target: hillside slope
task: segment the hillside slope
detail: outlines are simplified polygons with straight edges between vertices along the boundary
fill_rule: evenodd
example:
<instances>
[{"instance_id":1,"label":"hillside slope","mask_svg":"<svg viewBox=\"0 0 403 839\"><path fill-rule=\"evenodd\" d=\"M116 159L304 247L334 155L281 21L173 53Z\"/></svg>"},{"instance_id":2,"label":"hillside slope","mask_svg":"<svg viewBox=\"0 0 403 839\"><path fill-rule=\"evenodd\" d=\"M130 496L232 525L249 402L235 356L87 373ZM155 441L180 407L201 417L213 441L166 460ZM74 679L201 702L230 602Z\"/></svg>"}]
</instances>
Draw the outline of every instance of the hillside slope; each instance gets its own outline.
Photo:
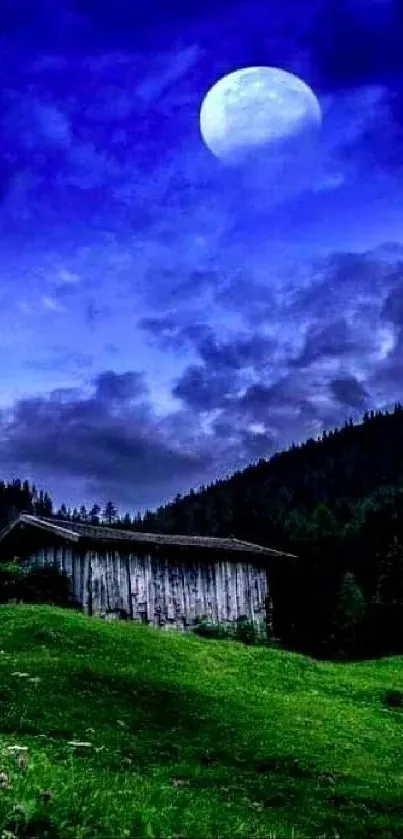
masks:
<instances>
[{"instance_id":1,"label":"hillside slope","mask_svg":"<svg viewBox=\"0 0 403 839\"><path fill-rule=\"evenodd\" d=\"M247 538L276 547L277 540L281 545L295 542L303 535L309 538L326 533L340 535L344 523L354 517L356 504L385 487L403 487L403 407L397 403L393 412L372 411L364 415L361 423L348 422L342 427L326 432L316 440L312 439L255 463L225 479L176 499L152 512L147 513L141 525L144 530L196 533L214 535L227 535L232 532L240 538Z\"/></svg>"},{"instance_id":2,"label":"hillside slope","mask_svg":"<svg viewBox=\"0 0 403 839\"><path fill-rule=\"evenodd\" d=\"M400 837L403 809L401 791L403 736L401 710L384 705L384 693L391 689L403 691L403 662L400 658L350 665L322 664L295 654L198 638L130 624L110 624L75 613L49 607L0 606L0 832L5 836L35 836L71 839L119 837L310 837L314 836Z\"/></svg>"}]
</instances>

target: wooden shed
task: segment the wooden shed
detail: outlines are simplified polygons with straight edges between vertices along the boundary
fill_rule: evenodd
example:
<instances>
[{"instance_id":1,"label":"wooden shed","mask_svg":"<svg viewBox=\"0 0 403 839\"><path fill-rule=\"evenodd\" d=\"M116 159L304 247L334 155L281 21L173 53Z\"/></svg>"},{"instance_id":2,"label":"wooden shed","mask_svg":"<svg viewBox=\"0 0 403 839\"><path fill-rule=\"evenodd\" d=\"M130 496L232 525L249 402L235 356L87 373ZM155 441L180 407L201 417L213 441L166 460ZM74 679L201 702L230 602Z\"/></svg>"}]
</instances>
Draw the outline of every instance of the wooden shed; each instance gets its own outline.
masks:
<instances>
[{"instance_id":1,"label":"wooden shed","mask_svg":"<svg viewBox=\"0 0 403 839\"><path fill-rule=\"evenodd\" d=\"M65 572L70 579L72 595L87 614L108 617L123 617L164 627L191 628L198 619L205 617L215 621L235 621L243 616L264 627L267 621L269 594L269 567L271 558L290 555L264 547L232 538L216 538L181 535L149 534L77 522L44 518L23 513L0 533L0 559L9 560L16 556L25 568L52 566Z\"/></svg>"}]
</instances>

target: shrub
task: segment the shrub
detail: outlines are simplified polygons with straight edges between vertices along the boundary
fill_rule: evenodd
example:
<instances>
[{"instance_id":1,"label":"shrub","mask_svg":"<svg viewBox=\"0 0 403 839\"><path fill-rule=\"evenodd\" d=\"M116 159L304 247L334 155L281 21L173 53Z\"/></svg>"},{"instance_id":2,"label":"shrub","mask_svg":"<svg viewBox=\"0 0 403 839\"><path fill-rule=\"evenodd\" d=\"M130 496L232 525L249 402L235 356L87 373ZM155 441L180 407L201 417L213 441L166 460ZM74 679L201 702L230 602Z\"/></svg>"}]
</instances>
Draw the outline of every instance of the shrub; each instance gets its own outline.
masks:
<instances>
[{"instance_id":1,"label":"shrub","mask_svg":"<svg viewBox=\"0 0 403 839\"><path fill-rule=\"evenodd\" d=\"M68 576L63 572L53 567L49 567L25 569L15 561L0 564L0 602L8 602L12 600L23 601L27 603L43 603L47 604L72 607L76 605L70 591L70 584Z\"/></svg>"},{"instance_id":2,"label":"shrub","mask_svg":"<svg viewBox=\"0 0 403 839\"><path fill-rule=\"evenodd\" d=\"M215 639L232 639L248 645L257 643L264 644L268 643L265 631L250 620L245 616L239 617L235 623L229 621L215 622L206 616L196 619L193 631L200 636Z\"/></svg>"},{"instance_id":3,"label":"shrub","mask_svg":"<svg viewBox=\"0 0 403 839\"><path fill-rule=\"evenodd\" d=\"M53 567L47 567L30 569L23 580L22 587L22 599L28 603L45 603L53 605L66 606L74 606L74 600L70 591L70 582L68 576L63 572Z\"/></svg>"},{"instance_id":4,"label":"shrub","mask_svg":"<svg viewBox=\"0 0 403 839\"><path fill-rule=\"evenodd\" d=\"M21 599L21 587L26 574L23 568L15 561L5 562L0 564L0 602L5 603L12 599Z\"/></svg>"},{"instance_id":5,"label":"shrub","mask_svg":"<svg viewBox=\"0 0 403 839\"><path fill-rule=\"evenodd\" d=\"M215 622L205 616L196 619L193 629L195 633L203 637L223 639L229 636L229 628L223 623Z\"/></svg>"},{"instance_id":6,"label":"shrub","mask_svg":"<svg viewBox=\"0 0 403 839\"><path fill-rule=\"evenodd\" d=\"M245 616L242 616L237 619L234 636L236 640L248 645L259 643L259 641L266 640L266 637L262 635L262 630Z\"/></svg>"}]
</instances>

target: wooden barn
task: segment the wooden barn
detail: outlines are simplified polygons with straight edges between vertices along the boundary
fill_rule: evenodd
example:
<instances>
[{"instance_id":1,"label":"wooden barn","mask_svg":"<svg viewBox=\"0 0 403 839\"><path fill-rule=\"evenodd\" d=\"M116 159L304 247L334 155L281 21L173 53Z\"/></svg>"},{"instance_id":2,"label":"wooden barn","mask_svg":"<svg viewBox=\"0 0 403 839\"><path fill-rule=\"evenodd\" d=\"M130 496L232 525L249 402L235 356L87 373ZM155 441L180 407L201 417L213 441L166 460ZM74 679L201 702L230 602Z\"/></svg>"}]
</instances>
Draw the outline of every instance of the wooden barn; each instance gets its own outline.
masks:
<instances>
[{"instance_id":1,"label":"wooden barn","mask_svg":"<svg viewBox=\"0 0 403 839\"><path fill-rule=\"evenodd\" d=\"M268 575L270 558L284 556L288 554L232 538L215 538L180 535L148 534L77 522L43 518L23 513L0 533L0 560L9 560L16 556L24 567L53 566L65 572L70 579L72 595L87 614L108 617L123 617L164 627L191 628L199 618L205 617L215 621L235 621L243 616L264 628L270 611Z\"/></svg>"}]
</instances>

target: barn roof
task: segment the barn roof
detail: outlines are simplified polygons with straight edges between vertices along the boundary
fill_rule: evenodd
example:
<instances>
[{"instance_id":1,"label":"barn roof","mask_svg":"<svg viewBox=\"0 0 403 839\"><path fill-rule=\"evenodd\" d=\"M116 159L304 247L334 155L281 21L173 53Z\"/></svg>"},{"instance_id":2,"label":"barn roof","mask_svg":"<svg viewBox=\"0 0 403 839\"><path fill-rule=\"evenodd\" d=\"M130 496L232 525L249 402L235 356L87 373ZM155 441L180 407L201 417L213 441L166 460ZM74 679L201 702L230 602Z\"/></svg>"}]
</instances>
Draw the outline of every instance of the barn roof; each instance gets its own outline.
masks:
<instances>
[{"instance_id":1,"label":"barn roof","mask_svg":"<svg viewBox=\"0 0 403 839\"><path fill-rule=\"evenodd\" d=\"M227 552L240 552L256 555L277 557L286 556L291 557L292 555L231 537L227 538L150 533L146 533L103 526L96 526L83 522L74 522L51 518L45 518L28 514L21 514L17 519L0 532L0 547L5 548L10 537L17 534L19 530L28 527L36 528L75 543L89 540L109 544L124 542L130 542L143 545L191 548L195 548Z\"/></svg>"}]
</instances>

